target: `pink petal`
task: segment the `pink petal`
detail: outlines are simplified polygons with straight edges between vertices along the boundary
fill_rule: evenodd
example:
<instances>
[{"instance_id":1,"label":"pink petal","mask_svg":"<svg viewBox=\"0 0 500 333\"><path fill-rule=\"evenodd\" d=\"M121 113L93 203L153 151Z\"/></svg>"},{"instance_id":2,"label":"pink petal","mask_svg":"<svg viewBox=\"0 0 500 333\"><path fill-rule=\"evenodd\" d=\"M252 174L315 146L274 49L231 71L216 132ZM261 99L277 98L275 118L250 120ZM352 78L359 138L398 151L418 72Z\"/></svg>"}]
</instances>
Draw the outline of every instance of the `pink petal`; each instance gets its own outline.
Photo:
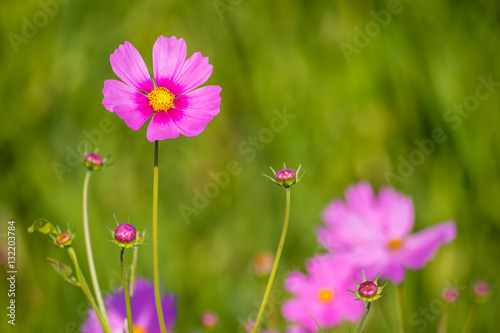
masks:
<instances>
[{"instance_id":1,"label":"pink petal","mask_svg":"<svg viewBox=\"0 0 500 333\"><path fill-rule=\"evenodd\" d=\"M411 231L414 224L414 207L411 198L398 193L392 188L382 188L379 193L379 203L383 218L383 223L386 236L390 239L404 239Z\"/></svg>"},{"instance_id":2,"label":"pink petal","mask_svg":"<svg viewBox=\"0 0 500 333\"><path fill-rule=\"evenodd\" d=\"M180 133L180 131L166 111L157 111L154 115L148 127L146 135L147 135L147 139L151 142L178 137Z\"/></svg>"},{"instance_id":3,"label":"pink petal","mask_svg":"<svg viewBox=\"0 0 500 333\"><path fill-rule=\"evenodd\" d=\"M173 80L178 74L182 68L185 61L187 53L185 40L181 38L179 40L174 36L170 38L159 36L153 47L153 68L156 85L160 87L168 87Z\"/></svg>"},{"instance_id":4,"label":"pink petal","mask_svg":"<svg viewBox=\"0 0 500 333\"><path fill-rule=\"evenodd\" d=\"M211 115L206 115L206 117L200 117L195 114L195 118L188 113L179 109L173 108L168 110L168 115L170 119L184 136L192 137L198 135L203 132L207 125L212 119Z\"/></svg>"},{"instance_id":5,"label":"pink petal","mask_svg":"<svg viewBox=\"0 0 500 333\"><path fill-rule=\"evenodd\" d=\"M181 70L177 76L170 84L170 86L166 86L170 91L172 93L177 96L188 92L206 82L212 73L213 66L208 63L208 57L202 57L201 52L195 52L190 58L186 60Z\"/></svg>"},{"instance_id":6,"label":"pink petal","mask_svg":"<svg viewBox=\"0 0 500 333\"><path fill-rule=\"evenodd\" d=\"M403 259L406 266L412 269L421 269L427 262L433 258L437 250L440 246L450 242L456 237L456 225L454 221L448 221L430 227L412 235L406 240L404 248Z\"/></svg>"},{"instance_id":7,"label":"pink petal","mask_svg":"<svg viewBox=\"0 0 500 333\"><path fill-rule=\"evenodd\" d=\"M373 209L376 203L373 189L370 183L364 181L350 186L346 191L345 196L350 208L358 212L364 212L368 209Z\"/></svg>"},{"instance_id":8,"label":"pink petal","mask_svg":"<svg viewBox=\"0 0 500 333\"><path fill-rule=\"evenodd\" d=\"M287 291L293 294L300 294L300 292L305 290L306 289L307 289L308 282L307 277L302 273L297 271L293 271L288 274L288 275L284 283L284 286Z\"/></svg>"},{"instance_id":9,"label":"pink petal","mask_svg":"<svg viewBox=\"0 0 500 333\"><path fill-rule=\"evenodd\" d=\"M105 80L103 91L104 98L102 103L106 109L117 114L121 118L125 121L126 125L137 131L154 112L153 108L149 105L149 101L148 97L120 81L116 80Z\"/></svg>"},{"instance_id":10,"label":"pink petal","mask_svg":"<svg viewBox=\"0 0 500 333\"><path fill-rule=\"evenodd\" d=\"M121 80L137 90L147 93L151 92L154 88L154 86L145 63L140 54L134 46L128 42L126 42L122 45L120 45L110 57L111 66L114 72Z\"/></svg>"},{"instance_id":11,"label":"pink petal","mask_svg":"<svg viewBox=\"0 0 500 333\"><path fill-rule=\"evenodd\" d=\"M206 117L207 115L214 116L220 112L220 107L221 99L220 95L221 91L221 86L212 86L203 87L190 92L184 95L180 95L174 99L174 103L175 107L181 109L191 116L194 117Z\"/></svg>"}]
</instances>

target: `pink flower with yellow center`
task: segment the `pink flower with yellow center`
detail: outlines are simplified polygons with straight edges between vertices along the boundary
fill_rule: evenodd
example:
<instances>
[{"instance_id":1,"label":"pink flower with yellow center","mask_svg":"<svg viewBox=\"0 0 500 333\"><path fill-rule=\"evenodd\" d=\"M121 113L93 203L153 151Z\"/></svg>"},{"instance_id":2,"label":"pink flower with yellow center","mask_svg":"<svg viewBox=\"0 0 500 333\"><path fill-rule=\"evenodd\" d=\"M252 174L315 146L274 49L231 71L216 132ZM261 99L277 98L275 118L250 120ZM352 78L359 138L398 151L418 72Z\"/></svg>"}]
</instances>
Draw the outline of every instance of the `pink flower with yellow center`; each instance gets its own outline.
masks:
<instances>
[{"instance_id":1,"label":"pink flower with yellow center","mask_svg":"<svg viewBox=\"0 0 500 333\"><path fill-rule=\"evenodd\" d=\"M285 282L285 288L295 297L283 303L282 312L287 321L299 324L310 332L317 332L318 328L312 316L323 329L341 325L343 320L354 322L359 321L364 308L364 303L353 301L353 296L348 290L353 283L348 279L354 275L354 266L346 257L327 254L314 257L306 262L307 274L295 271L290 273Z\"/></svg>"},{"instance_id":2,"label":"pink flower with yellow center","mask_svg":"<svg viewBox=\"0 0 500 333\"><path fill-rule=\"evenodd\" d=\"M153 80L150 75L143 59L135 47L127 41L110 56L111 65L114 72L122 81L114 80L105 80L103 91L104 98L102 103L107 110L116 114L125 121L126 125L134 130L138 130L146 121L152 117L147 130L147 138L150 142L178 137L180 133L186 136L195 136L201 133L207 125L220 111L220 97L221 87L213 85L195 89L206 82L211 75L213 66L208 63L208 57L202 57L201 52L196 52L186 60L187 51L185 41L174 36L170 38L159 36L153 47Z\"/></svg>"},{"instance_id":3,"label":"pink flower with yellow center","mask_svg":"<svg viewBox=\"0 0 500 333\"><path fill-rule=\"evenodd\" d=\"M414 209L412 199L400 193L389 187L381 188L377 198L370 184L365 182L352 185L347 189L345 202L339 199L334 199L326 208L323 213L323 218L325 225L318 230L318 238L322 246L335 253L341 253L350 257L352 262L356 263L359 268L358 272L364 269L368 276L375 275L380 271L380 278L387 279L396 284L401 283L404 278L406 268L417 270L423 268L427 262L433 258L439 247L453 240L456 236L456 226L454 221L449 221L438 224L410 235L414 222Z\"/></svg>"}]
</instances>

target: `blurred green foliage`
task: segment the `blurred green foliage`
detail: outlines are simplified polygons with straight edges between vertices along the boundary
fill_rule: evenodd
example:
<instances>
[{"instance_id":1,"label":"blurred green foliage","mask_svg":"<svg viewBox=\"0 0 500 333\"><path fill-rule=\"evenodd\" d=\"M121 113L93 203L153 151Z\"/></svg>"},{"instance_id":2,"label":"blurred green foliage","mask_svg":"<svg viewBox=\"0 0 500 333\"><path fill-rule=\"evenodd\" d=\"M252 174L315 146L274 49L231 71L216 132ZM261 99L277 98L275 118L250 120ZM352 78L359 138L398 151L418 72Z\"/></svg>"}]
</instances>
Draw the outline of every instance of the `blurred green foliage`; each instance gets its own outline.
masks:
<instances>
[{"instance_id":1,"label":"blurred green foliage","mask_svg":"<svg viewBox=\"0 0 500 333\"><path fill-rule=\"evenodd\" d=\"M81 290L63 281L50 267L46 256L69 262L68 255L41 235L27 233L27 227L40 216L64 228L69 224L77 233L74 243L85 273L81 204L84 167L75 165L72 159L88 140L83 131L91 132L103 155L111 154L116 164L93 175L90 187L90 215L93 245L101 284L105 290L119 286L119 250L105 239L110 236L103 225L114 226L113 215L150 230L153 145L146 140L144 127L136 133L101 106L103 81L114 77L108 57L123 41L130 41L142 54L151 70L151 48L158 35L184 37L190 54L197 51L210 58L215 70L207 83L223 86L221 112L200 136L160 142L160 240L161 280L165 290L178 294L179 316L175 331L185 332L199 328L199 313L210 308L222 318L218 332L234 332L258 308L265 284L251 275L250 264L258 250L276 250L284 211L284 192L260 175L272 167L302 165L308 172L292 190L291 226L275 286L279 302L286 298L281 284L288 270L303 268L305 259L320 251L314 235L323 207L349 184L365 178L377 188L389 183L414 198L417 230L447 219L457 219L458 239L438 252L436 259L420 272L408 272L406 282L410 313L421 319L420 310L429 307L449 281L463 286L461 300L452 309L450 331L459 332L470 306L470 284L477 279L487 279L498 291L500 218L497 202L500 197L500 87L480 88L483 97L469 114L453 112L454 104L473 103L482 78L500 82L500 4L496 1L391 1L201 1L119 1L31 0L19 2L1 2L0 90L2 107L0 115L0 206L2 266L5 262L7 221L14 218L17 228L17 323L13 332L75 333L83 320L86 305ZM394 287L388 287L383 321L377 306L365 332L394 332ZM196 193L215 181L211 175L226 171L229 163L237 163L237 172L205 202L196 202ZM493 332L500 307L497 296L479 310L476 332ZM140 248L138 275L152 278L151 246ZM285 111L294 116L281 131L269 132L272 117ZM435 331L438 320L434 317L412 327L419 332ZM0 307L6 309L6 280L2 274ZM186 219L179 208L183 203L199 210ZM384 19L379 12L396 6L399 11ZM3 315L0 325L2 333L12 329ZM340 46L349 44L352 52L347 58ZM438 128L441 143L429 143ZM67 165L64 174L56 172L53 165ZM104 120L106 132L99 126ZM388 178L389 173L402 178Z\"/></svg>"}]
</instances>

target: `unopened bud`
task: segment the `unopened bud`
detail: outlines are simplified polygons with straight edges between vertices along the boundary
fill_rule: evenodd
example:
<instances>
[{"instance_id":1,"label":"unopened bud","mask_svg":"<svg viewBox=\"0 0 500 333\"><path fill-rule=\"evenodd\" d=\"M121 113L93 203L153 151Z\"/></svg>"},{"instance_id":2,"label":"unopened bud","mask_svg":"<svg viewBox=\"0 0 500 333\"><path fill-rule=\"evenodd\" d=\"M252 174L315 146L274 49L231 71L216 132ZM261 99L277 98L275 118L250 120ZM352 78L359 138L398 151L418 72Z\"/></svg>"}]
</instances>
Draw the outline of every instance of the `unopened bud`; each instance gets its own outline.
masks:
<instances>
[{"instance_id":1,"label":"unopened bud","mask_svg":"<svg viewBox=\"0 0 500 333\"><path fill-rule=\"evenodd\" d=\"M73 235L68 231L64 231L55 236L54 240L57 245L61 247L63 247L71 245L73 239Z\"/></svg>"},{"instance_id":2,"label":"unopened bud","mask_svg":"<svg viewBox=\"0 0 500 333\"><path fill-rule=\"evenodd\" d=\"M133 225L124 223L122 223L115 229L114 236L115 240L116 240L121 243L127 244L130 243L136 239L136 229Z\"/></svg>"},{"instance_id":3,"label":"unopened bud","mask_svg":"<svg viewBox=\"0 0 500 333\"><path fill-rule=\"evenodd\" d=\"M293 185L296 181L296 172L290 169L282 169L277 172L276 171L275 178L276 182L280 185L286 187Z\"/></svg>"},{"instance_id":4,"label":"unopened bud","mask_svg":"<svg viewBox=\"0 0 500 333\"><path fill-rule=\"evenodd\" d=\"M84 164L87 168L88 170L92 171L96 171L100 169L103 165L103 159L100 155L93 153L87 153L84 159Z\"/></svg>"},{"instance_id":5,"label":"unopened bud","mask_svg":"<svg viewBox=\"0 0 500 333\"><path fill-rule=\"evenodd\" d=\"M216 326L218 322L218 315L215 313L211 311L206 311L204 312L203 312L200 319L203 326L208 328L212 328Z\"/></svg>"},{"instance_id":6,"label":"unopened bud","mask_svg":"<svg viewBox=\"0 0 500 333\"><path fill-rule=\"evenodd\" d=\"M443 289L441 296L444 302L451 304L455 303L458 299L460 294L457 288L456 288L452 286L448 286Z\"/></svg>"}]
</instances>

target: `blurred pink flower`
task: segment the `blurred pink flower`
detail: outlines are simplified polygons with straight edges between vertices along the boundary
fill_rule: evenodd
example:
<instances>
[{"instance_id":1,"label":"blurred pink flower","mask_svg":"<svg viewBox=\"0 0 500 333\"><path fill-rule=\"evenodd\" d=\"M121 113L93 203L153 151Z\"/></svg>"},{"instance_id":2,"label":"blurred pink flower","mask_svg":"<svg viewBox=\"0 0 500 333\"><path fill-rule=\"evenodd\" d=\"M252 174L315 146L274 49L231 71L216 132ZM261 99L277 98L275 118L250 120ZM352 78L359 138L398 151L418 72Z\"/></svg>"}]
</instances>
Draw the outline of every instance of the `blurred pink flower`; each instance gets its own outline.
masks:
<instances>
[{"instance_id":1,"label":"blurred pink flower","mask_svg":"<svg viewBox=\"0 0 500 333\"><path fill-rule=\"evenodd\" d=\"M285 282L285 287L294 297L283 304L282 311L284 316L288 321L300 324L309 331L314 332L318 330L317 325L312 317L316 320L321 327L325 329L340 325L343 320L354 322L360 320L364 307L363 302L354 301L354 296L347 290L352 287L352 283L349 279L354 275L353 265L349 259L343 256L327 254L314 257L308 260L306 264L307 270L307 275L296 271L290 273Z\"/></svg>"},{"instance_id":2,"label":"blurred pink flower","mask_svg":"<svg viewBox=\"0 0 500 333\"><path fill-rule=\"evenodd\" d=\"M213 66L208 63L208 57L203 57L199 51L186 60L187 49L185 41L174 36L170 38L159 36L153 47L153 67L154 81L151 77L143 59L135 47L127 41L110 56L111 67L115 73L123 82L116 80L105 80L103 91L104 98L102 103L107 110L115 113L124 120L127 126L134 130L138 130L148 119L152 117L147 130L147 138L150 142L178 137L180 133L186 136L195 136L201 133L207 125L220 110L220 86L206 86L198 89L194 89L206 82L211 75Z\"/></svg>"},{"instance_id":3,"label":"blurred pink flower","mask_svg":"<svg viewBox=\"0 0 500 333\"><path fill-rule=\"evenodd\" d=\"M360 182L349 187L346 192L346 200L335 199L325 209L322 217L326 225L318 229L318 238L322 246L333 252L346 254L359 267L358 274L363 268L368 276L376 275L380 270L380 278L389 280L396 284L402 283L405 273L405 268L414 269L422 269L428 261L432 259L439 247L453 240L456 236L456 226L454 221L449 221L438 224L410 235L414 222L414 209L412 199L400 193L389 187L381 188L377 198L370 184L366 182Z\"/></svg>"}]
</instances>

